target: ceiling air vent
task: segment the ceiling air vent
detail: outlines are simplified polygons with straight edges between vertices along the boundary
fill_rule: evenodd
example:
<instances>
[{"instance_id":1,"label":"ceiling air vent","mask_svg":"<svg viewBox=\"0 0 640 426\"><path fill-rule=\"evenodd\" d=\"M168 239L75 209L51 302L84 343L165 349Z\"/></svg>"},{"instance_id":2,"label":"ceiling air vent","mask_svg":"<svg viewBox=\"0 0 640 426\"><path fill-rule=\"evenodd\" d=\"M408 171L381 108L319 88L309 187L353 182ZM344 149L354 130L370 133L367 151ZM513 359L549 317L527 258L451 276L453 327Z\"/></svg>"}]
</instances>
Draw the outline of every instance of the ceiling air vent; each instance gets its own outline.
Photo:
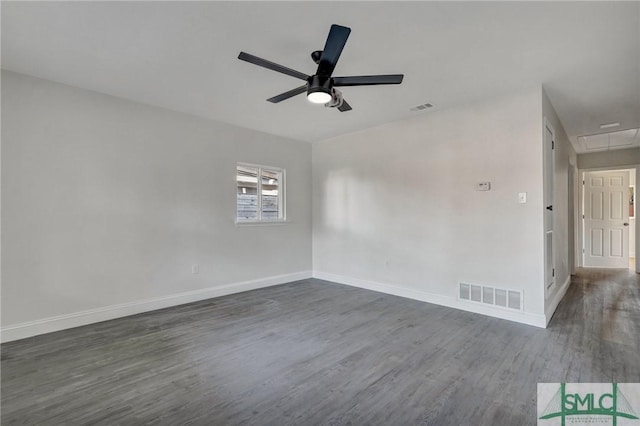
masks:
<instances>
[{"instance_id":1,"label":"ceiling air vent","mask_svg":"<svg viewBox=\"0 0 640 426\"><path fill-rule=\"evenodd\" d=\"M409 111L418 111L428 109L433 107L433 105L429 103L425 103L414 107L409 109L411 110Z\"/></svg>"},{"instance_id":2,"label":"ceiling air vent","mask_svg":"<svg viewBox=\"0 0 640 426\"><path fill-rule=\"evenodd\" d=\"M579 136L577 139L578 145L578 149L581 153L588 152L603 151L619 149L627 149L640 147L640 129L637 128L613 132L590 135Z\"/></svg>"}]
</instances>

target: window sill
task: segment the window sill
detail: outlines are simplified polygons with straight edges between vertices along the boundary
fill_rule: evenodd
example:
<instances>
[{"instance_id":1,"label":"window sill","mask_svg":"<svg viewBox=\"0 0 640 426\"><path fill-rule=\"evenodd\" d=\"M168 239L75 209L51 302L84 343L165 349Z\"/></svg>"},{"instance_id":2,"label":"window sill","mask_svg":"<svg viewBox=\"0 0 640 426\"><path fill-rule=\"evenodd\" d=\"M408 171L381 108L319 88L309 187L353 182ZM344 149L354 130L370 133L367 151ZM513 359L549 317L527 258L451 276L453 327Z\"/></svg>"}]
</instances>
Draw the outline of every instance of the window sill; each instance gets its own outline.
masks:
<instances>
[{"instance_id":1,"label":"window sill","mask_svg":"<svg viewBox=\"0 0 640 426\"><path fill-rule=\"evenodd\" d=\"M291 221L289 220L276 220L272 221L236 221L235 223L237 227L241 227L262 226L285 225L291 223Z\"/></svg>"}]
</instances>

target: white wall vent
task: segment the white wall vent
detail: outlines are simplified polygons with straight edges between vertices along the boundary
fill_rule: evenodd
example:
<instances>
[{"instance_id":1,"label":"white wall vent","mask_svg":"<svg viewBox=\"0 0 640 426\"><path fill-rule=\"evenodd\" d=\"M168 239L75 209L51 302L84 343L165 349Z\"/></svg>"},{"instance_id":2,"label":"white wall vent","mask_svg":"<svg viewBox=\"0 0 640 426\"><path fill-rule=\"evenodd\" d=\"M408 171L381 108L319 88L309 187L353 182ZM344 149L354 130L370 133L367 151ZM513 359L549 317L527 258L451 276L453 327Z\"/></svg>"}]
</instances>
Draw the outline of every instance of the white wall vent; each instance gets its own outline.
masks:
<instances>
[{"instance_id":1,"label":"white wall vent","mask_svg":"<svg viewBox=\"0 0 640 426\"><path fill-rule=\"evenodd\" d=\"M490 286L465 283L459 283L459 291L458 296L459 300L463 300L513 310L523 310L523 296L521 290L506 289L498 288Z\"/></svg>"}]
</instances>

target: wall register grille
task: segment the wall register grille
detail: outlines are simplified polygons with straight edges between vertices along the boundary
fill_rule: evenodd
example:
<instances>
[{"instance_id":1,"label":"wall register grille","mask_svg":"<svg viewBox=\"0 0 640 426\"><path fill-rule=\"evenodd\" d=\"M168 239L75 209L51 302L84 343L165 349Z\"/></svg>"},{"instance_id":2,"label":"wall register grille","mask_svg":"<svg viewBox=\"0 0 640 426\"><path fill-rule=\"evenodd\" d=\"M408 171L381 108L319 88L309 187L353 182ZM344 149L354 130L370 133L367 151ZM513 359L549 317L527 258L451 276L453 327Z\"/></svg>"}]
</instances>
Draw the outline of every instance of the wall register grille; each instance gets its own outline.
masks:
<instances>
[{"instance_id":1,"label":"wall register grille","mask_svg":"<svg viewBox=\"0 0 640 426\"><path fill-rule=\"evenodd\" d=\"M464 283L459 283L459 288L458 299L466 301L513 310L523 311L523 296L521 290L505 289L489 286Z\"/></svg>"}]
</instances>

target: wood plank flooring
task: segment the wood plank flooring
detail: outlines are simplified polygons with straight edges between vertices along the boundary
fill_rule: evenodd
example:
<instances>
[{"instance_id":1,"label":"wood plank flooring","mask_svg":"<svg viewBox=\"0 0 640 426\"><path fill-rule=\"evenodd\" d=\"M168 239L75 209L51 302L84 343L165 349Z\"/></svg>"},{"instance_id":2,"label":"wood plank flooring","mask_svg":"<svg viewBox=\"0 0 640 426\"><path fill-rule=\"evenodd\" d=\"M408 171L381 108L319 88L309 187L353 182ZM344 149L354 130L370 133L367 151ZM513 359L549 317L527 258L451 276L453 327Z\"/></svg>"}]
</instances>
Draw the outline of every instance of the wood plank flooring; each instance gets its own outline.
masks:
<instances>
[{"instance_id":1,"label":"wood plank flooring","mask_svg":"<svg viewBox=\"0 0 640 426\"><path fill-rule=\"evenodd\" d=\"M2 345L1 417L3 425L513 425L536 424L536 386L538 382L640 382L640 275L624 270L580 270L547 330L313 279L209 300L8 343Z\"/></svg>"}]
</instances>

